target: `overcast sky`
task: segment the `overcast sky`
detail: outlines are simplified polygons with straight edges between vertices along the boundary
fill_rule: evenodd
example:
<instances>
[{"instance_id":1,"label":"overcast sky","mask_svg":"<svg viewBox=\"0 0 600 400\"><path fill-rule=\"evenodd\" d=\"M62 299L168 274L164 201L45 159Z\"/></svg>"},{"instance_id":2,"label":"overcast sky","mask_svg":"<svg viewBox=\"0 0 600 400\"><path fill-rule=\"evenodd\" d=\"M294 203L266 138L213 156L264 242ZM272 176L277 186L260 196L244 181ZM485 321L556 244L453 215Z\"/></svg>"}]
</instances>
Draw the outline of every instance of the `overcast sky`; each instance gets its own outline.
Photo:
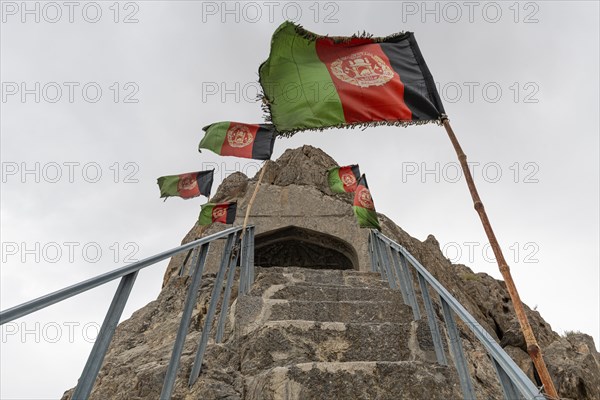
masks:
<instances>
[{"instance_id":1,"label":"overcast sky","mask_svg":"<svg viewBox=\"0 0 600 400\"><path fill-rule=\"evenodd\" d=\"M43 3L2 2L1 51L2 100L1 105L1 310L178 245L195 222L204 198L160 200L156 177L216 167L214 190L225 176L237 170L253 175L259 163L196 152L203 125L222 120L261 122L263 115L256 98L258 65L267 58L271 34L284 19L295 20L318 34L349 35L362 30L381 36L401 31L413 31L440 90L440 94L455 131L473 165L473 175L524 302L537 309L558 333L578 329L599 339L599 42L598 2L427 2L358 1L348 2L230 2L159 1ZM321 148L342 164L358 163L367 175L377 208L420 241L433 233L449 259L501 278L464 182L459 173L456 156L442 127L429 125L406 128L386 127L306 133L276 141L274 157L307 143ZM59 398L63 391L75 385L115 289L117 282L1 327L1 399ZM126 317L158 295L166 262L141 272L126 310Z\"/></svg>"}]
</instances>

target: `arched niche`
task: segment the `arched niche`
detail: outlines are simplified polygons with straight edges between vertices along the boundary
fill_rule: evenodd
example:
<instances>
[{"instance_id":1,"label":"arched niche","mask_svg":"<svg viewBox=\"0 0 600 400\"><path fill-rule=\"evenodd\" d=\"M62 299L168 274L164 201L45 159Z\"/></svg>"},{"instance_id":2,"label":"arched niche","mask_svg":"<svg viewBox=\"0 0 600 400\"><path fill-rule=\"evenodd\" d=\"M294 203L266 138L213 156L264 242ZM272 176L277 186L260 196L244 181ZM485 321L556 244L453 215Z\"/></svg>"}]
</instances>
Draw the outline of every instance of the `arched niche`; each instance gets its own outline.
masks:
<instances>
[{"instance_id":1,"label":"arched niche","mask_svg":"<svg viewBox=\"0 0 600 400\"><path fill-rule=\"evenodd\" d=\"M277 266L282 267L291 267L289 266L322 269L358 269L358 259L357 254L353 247L347 242L329 234L295 226L290 226L258 234L255 238L255 265L265 267Z\"/></svg>"}]
</instances>

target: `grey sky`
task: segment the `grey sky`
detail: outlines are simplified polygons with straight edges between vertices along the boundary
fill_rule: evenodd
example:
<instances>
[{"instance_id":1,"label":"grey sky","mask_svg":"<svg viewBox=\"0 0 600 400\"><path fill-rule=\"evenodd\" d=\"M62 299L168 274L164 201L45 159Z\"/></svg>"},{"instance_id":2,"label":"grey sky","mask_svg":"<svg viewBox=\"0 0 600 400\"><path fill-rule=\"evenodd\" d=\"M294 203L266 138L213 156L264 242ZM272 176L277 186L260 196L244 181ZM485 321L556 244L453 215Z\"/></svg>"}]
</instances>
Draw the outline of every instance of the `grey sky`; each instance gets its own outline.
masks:
<instances>
[{"instance_id":1,"label":"grey sky","mask_svg":"<svg viewBox=\"0 0 600 400\"><path fill-rule=\"evenodd\" d=\"M381 36L404 30L413 31L437 83L452 125L474 167L475 180L524 302L538 309L556 331L582 330L599 342L599 164L599 7L597 2L429 2L425 11L422 2L270 2L228 3L229 13L224 13L222 2L167 1L103 2L76 2L72 9L59 3L25 3L39 15L23 13L21 2L2 2L1 51L1 151L2 169L1 214L1 310L179 244L196 220L203 199L161 201L155 181L158 176L198 170L216 164L215 186L234 169L253 175L260 163L196 152L203 125L222 120L262 122L263 114L255 98L258 65L268 56L271 33L287 17L320 34L347 35L363 30ZM486 240L463 179L457 179L457 159L442 127L433 125L407 128L386 127L301 134L275 142L275 156L306 143L322 148L341 164L358 163L367 175L377 208L421 241L433 233L448 257L499 279L497 267L484 247ZM0 398L57 398L76 383L117 283L2 327ZM141 273L126 311L127 315L157 297L166 262Z\"/></svg>"}]
</instances>

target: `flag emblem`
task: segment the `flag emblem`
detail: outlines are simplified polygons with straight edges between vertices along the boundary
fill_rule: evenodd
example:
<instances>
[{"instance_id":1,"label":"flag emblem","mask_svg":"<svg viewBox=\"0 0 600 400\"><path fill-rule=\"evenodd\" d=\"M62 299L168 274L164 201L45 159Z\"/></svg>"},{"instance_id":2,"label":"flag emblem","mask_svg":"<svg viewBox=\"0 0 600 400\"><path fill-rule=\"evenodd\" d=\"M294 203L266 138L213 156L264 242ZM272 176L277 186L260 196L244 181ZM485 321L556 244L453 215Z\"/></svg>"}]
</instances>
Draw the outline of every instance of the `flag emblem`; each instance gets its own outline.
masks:
<instances>
[{"instance_id":1,"label":"flag emblem","mask_svg":"<svg viewBox=\"0 0 600 400\"><path fill-rule=\"evenodd\" d=\"M356 184L356 178L353 173L351 169L346 169L342 172L341 169L339 170L343 173L341 175L341 179L344 185L345 186L350 187L354 187Z\"/></svg>"},{"instance_id":2,"label":"flag emblem","mask_svg":"<svg viewBox=\"0 0 600 400\"><path fill-rule=\"evenodd\" d=\"M371 210L375 210L374 205L369 189L361 185L356 195L359 202L362 207Z\"/></svg>"},{"instance_id":3,"label":"flag emblem","mask_svg":"<svg viewBox=\"0 0 600 400\"><path fill-rule=\"evenodd\" d=\"M336 60L332 62L330 67L333 74L342 81L360 87L383 86L394 77L394 72L380 57L371 53L363 51L363 52L354 53Z\"/></svg>"},{"instance_id":4,"label":"flag emblem","mask_svg":"<svg viewBox=\"0 0 600 400\"><path fill-rule=\"evenodd\" d=\"M359 166L355 164L347 166L330 168L327 172L327 178L331 191L335 193L343 193L354 192L357 186L357 181L360 176Z\"/></svg>"},{"instance_id":5,"label":"flag emblem","mask_svg":"<svg viewBox=\"0 0 600 400\"><path fill-rule=\"evenodd\" d=\"M361 228L372 228L380 230L381 229L375 209L373 200L370 193L365 175L363 174L358 181L353 204L353 209L358 222Z\"/></svg>"},{"instance_id":6,"label":"flag emblem","mask_svg":"<svg viewBox=\"0 0 600 400\"><path fill-rule=\"evenodd\" d=\"M227 209L226 208L214 207L212 213L212 217L214 221L216 221L222 218L227 213Z\"/></svg>"},{"instance_id":7,"label":"flag emblem","mask_svg":"<svg viewBox=\"0 0 600 400\"><path fill-rule=\"evenodd\" d=\"M180 196L184 198L193 197L193 195L198 195L195 193L199 193L197 187L198 186L196 177L198 173L188 173L180 175L179 180L177 184L177 191L179 192Z\"/></svg>"},{"instance_id":8,"label":"flag emblem","mask_svg":"<svg viewBox=\"0 0 600 400\"><path fill-rule=\"evenodd\" d=\"M250 130L247 126L238 124L233 125L228 129L227 134L227 140L230 146L234 148L242 148L247 146L253 142L254 138Z\"/></svg>"}]
</instances>

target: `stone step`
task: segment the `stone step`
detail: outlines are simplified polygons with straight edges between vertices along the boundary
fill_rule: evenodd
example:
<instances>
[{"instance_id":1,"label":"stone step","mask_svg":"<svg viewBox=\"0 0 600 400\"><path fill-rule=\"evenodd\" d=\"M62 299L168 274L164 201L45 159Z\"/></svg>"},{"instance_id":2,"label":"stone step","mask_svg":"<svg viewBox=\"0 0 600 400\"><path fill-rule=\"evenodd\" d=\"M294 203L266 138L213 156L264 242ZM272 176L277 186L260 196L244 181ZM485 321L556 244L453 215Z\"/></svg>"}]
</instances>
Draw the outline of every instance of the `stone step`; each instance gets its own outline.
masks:
<instances>
[{"instance_id":1,"label":"stone step","mask_svg":"<svg viewBox=\"0 0 600 400\"><path fill-rule=\"evenodd\" d=\"M462 399L462 395L456 374L451 368L415 361L403 361L399 362L324 362L302 363L281 367L276 367L256 376L245 376L245 400L271 400L277 399L294 400L317 399L342 399L347 400L360 399L397 400L403 399L410 400L418 399L437 400Z\"/></svg>"},{"instance_id":2,"label":"stone step","mask_svg":"<svg viewBox=\"0 0 600 400\"><path fill-rule=\"evenodd\" d=\"M362 272L351 270L322 270L292 267L272 267L268 268L257 268L256 275L255 286L260 285L263 280L262 287L266 284L300 284L302 283L314 285L339 286L374 288L389 288L389 284L381 279L381 274L370 272Z\"/></svg>"},{"instance_id":3,"label":"stone step","mask_svg":"<svg viewBox=\"0 0 600 400\"><path fill-rule=\"evenodd\" d=\"M243 374L256 375L259 371L274 367L306 362L359 361L401 361L410 359L411 328L410 323L381 323L377 324L367 323L350 323L290 320L286 321L271 321L240 340L241 369ZM412 343L416 342L416 334Z\"/></svg>"},{"instance_id":4,"label":"stone step","mask_svg":"<svg viewBox=\"0 0 600 400\"><path fill-rule=\"evenodd\" d=\"M271 321L284 320L307 320L323 322L342 322L346 323L353 322L373 323L390 322L411 322L411 309L403 303L400 297L394 301L382 301L378 302L364 301L326 301L274 300L265 300L265 305L271 308L267 320Z\"/></svg>"},{"instance_id":5,"label":"stone step","mask_svg":"<svg viewBox=\"0 0 600 400\"><path fill-rule=\"evenodd\" d=\"M276 291L277 287L271 287L263 297L253 296L241 296L236 300L235 311L235 324L238 337L244 336L257 329L269 321L303 320L308 321L354 323L409 323L412 319L412 310L402 302L401 296L390 296L390 301L305 301L297 300L269 299L270 291Z\"/></svg>"},{"instance_id":6,"label":"stone step","mask_svg":"<svg viewBox=\"0 0 600 400\"><path fill-rule=\"evenodd\" d=\"M374 288L335 286L320 285L316 286L302 283L285 286L270 294L269 299L279 299L309 301L397 301L396 297L401 296L401 294L398 290Z\"/></svg>"}]
</instances>

